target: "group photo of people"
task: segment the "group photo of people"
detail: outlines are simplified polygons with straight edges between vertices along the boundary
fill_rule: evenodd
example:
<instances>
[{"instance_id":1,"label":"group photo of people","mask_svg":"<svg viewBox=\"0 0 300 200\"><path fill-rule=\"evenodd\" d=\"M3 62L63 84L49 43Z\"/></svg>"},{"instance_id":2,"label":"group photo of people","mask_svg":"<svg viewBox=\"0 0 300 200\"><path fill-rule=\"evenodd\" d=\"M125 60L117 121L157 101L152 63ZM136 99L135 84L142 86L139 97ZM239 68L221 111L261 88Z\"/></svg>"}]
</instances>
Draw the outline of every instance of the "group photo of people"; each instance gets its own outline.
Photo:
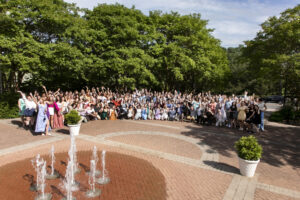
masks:
<instances>
[{"instance_id":1,"label":"group photo of people","mask_svg":"<svg viewBox=\"0 0 300 200\"><path fill-rule=\"evenodd\" d=\"M31 129L36 133L42 133L42 135L51 135L50 130L53 129L63 128L65 125L64 115L75 109L81 117L81 122L85 123L92 120L163 120L198 123L204 125L233 128L252 133L259 133L264 131L264 113L267 108L265 103L259 98L254 95L250 96L245 91L244 95L237 96L233 95L229 96L220 94L214 95L209 92L201 93L181 93L180 91L166 92L160 92L144 89L121 93L117 91L113 91L108 88L102 87L85 88L80 91L63 91L59 89L56 91L48 91L44 85L42 93L37 92L26 94L19 90L20 96L18 103L23 126L27 129Z\"/></svg>"}]
</instances>

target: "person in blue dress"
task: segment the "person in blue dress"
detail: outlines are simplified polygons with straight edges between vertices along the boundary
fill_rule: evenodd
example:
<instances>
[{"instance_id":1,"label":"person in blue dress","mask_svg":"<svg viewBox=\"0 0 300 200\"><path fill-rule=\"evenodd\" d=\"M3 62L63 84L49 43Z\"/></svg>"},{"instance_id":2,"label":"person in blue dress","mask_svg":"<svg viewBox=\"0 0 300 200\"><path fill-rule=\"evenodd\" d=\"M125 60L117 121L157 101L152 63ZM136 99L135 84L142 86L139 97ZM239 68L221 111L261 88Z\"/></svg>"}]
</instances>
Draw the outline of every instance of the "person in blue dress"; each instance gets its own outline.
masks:
<instances>
[{"instance_id":1,"label":"person in blue dress","mask_svg":"<svg viewBox=\"0 0 300 200\"><path fill-rule=\"evenodd\" d=\"M50 129L51 129L49 125L49 115L48 111L47 104L45 101L44 97L41 98L39 102L37 102L36 98L32 97L38 106L38 112L36 121L35 132L38 133L42 133L43 137L46 133L46 135L51 135L51 133L49 133Z\"/></svg>"}]
</instances>

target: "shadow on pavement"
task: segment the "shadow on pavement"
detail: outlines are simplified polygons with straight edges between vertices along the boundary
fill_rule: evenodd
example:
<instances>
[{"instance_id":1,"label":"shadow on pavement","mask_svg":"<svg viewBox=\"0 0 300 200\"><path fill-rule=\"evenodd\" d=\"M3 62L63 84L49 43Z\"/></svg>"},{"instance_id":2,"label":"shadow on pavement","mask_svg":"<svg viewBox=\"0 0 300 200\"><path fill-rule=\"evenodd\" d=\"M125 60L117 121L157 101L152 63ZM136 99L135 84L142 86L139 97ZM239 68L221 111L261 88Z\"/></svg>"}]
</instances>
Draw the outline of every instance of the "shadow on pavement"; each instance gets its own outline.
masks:
<instances>
[{"instance_id":1,"label":"shadow on pavement","mask_svg":"<svg viewBox=\"0 0 300 200\"><path fill-rule=\"evenodd\" d=\"M231 173L240 174L239 169L233 166L229 165L225 163L221 163L213 161L203 161L203 163L214 168L222 171Z\"/></svg>"},{"instance_id":2,"label":"shadow on pavement","mask_svg":"<svg viewBox=\"0 0 300 200\"><path fill-rule=\"evenodd\" d=\"M263 153L261 161L274 166L278 167L286 165L291 165L295 169L300 167L300 128L282 127L270 127L266 126L266 131L261 133L261 135L256 137L263 148ZM216 151L220 154L227 157L232 157L232 153L235 152L234 146L234 142L238 140L242 136L248 136L249 134L245 132L234 129L224 128L219 128L211 126L194 126L188 125L186 127L187 131L180 132L183 135L188 136L199 139L199 144L206 144L212 149Z\"/></svg>"}]
</instances>

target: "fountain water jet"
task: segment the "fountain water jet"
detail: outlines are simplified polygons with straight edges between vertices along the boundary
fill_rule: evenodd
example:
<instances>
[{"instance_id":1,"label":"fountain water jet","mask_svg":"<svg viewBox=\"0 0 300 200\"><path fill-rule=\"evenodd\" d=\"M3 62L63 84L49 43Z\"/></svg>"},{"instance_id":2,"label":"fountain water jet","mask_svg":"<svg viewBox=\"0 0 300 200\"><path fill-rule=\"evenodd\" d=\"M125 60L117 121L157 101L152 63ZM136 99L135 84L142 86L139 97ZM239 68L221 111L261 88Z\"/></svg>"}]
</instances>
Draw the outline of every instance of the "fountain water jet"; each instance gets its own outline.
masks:
<instances>
[{"instance_id":1,"label":"fountain water jet","mask_svg":"<svg viewBox=\"0 0 300 200\"><path fill-rule=\"evenodd\" d=\"M92 156L92 160L96 161L95 162L95 176L97 177L101 175L101 171L99 170L97 170L97 164L99 160L98 158L97 149L95 145L93 148ZM91 172L91 169L88 173L87 171L88 176Z\"/></svg>"},{"instance_id":2,"label":"fountain water jet","mask_svg":"<svg viewBox=\"0 0 300 200\"><path fill-rule=\"evenodd\" d=\"M79 189L79 183L75 181L75 170L74 159L74 155L72 151L72 148L71 148L68 153L69 157L69 161L71 166L70 168L70 172L72 187L72 191L75 191Z\"/></svg>"},{"instance_id":3,"label":"fountain water jet","mask_svg":"<svg viewBox=\"0 0 300 200\"><path fill-rule=\"evenodd\" d=\"M32 185L30 188L31 191L37 191L41 189L40 185L41 183L41 169L43 161L44 160L40 160L40 154L36 154L38 155L34 158L36 159L31 160L32 165L36 172L37 176L36 180L36 184Z\"/></svg>"},{"instance_id":4,"label":"fountain water jet","mask_svg":"<svg viewBox=\"0 0 300 200\"><path fill-rule=\"evenodd\" d=\"M77 157L77 151L75 137L74 135L71 135L71 144L70 149L72 152L73 156L74 172L75 173L80 173L81 170L80 169L78 166Z\"/></svg>"},{"instance_id":5,"label":"fountain water jet","mask_svg":"<svg viewBox=\"0 0 300 200\"><path fill-rule=\"evenodd\" d=\"M72 171L72 164L70 160L69 159L68 164L66 170L65 178L63 182L63 185L67 193L67 194L66 198L61 199L63 200L76 200L76 198L74 197L72 197L72 176L73 178Z\"/></svg>"},{"instance_id":6,"label":"fountain water jet","mask_svg":"<svg viewBox=\"0 0 300 200\"><path fill-rule=\"evenodd\" d=\"M50 193L45 193L45 188L46 184L45 179L46 181L45 177L47 172L46 171L46 161L43 161L42 159L41 163L42 163L40 168L39 166L41 177L40 181L41 194L40 194L34 199L37 200L51 200L52 196Z\"/></svg>"},{"instance_id":7,"label":"fountain water jet","mask_svg":"<svg viewBox=\"0 0 300 200\"><path fill-rule=\"evenodd\" d=\"M51 161L51 174L47 174L46 177L48 179L55 179L59 177L59 175L56 171L55 173L54 165L55 161L54 149L54 145L52 145L50 153Z\"/></svg>"},{"instance_id":8,"label":"fountain water jet","mask_svg":"<svg viewBox=\"0 0 300 200\"><path fill-rule=\"evenodd\" d=\"M105 170L105 158L106 152L104 149L102 152L102 177L101 177L95 181L99 184L106 184L110 182L110 178L106 175L108 175L106 168Z\"/></svg>"},{"instance_id":9,"label":"fountain water jet","mask_svg":"<svg viewBox=\"0 0 300 200\"><path fill-rule=\"evenodd\" d=\"M96 164L95 160L91 160L90 163L90 169L89 178L88 182L90 186L90 191L89 189L86 193L86 197L91 198L93 198L99 196L101 194L101 190L100 189L96 189L95 187L96 175L95 177L96 169Z\"/></svg>"}]
</instances>

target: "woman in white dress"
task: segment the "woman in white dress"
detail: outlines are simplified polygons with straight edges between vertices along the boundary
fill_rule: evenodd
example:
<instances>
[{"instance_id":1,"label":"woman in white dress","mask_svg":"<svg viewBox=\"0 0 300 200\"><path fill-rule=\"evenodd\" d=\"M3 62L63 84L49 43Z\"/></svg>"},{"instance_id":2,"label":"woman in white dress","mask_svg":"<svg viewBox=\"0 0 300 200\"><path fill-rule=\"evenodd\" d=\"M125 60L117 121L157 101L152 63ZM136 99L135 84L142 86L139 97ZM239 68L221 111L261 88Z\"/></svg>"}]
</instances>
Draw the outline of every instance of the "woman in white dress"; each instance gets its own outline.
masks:
<instances>
[{"instance_id":1,"label":"woman in white dress","mask_svg":"<svg viewBox=\"0 0 300 200\"><path fill-rule=\"evenodd\" d=\"M133 109L131 105L129 107L127 117L128 115L128 119L133 119L134 110Z\"/></svg>"},{"instance_id":2,"label":"woman in white dress","mask_svg":"<svg viewBox=\"0 0 300 200\"><path fill-rule=\"evenodd\" d=\"M165 105L163 109L162 110L162 120L168 120L168 109L166 105Z\"/></svg>"},{"instance_id":3,"label":"woman in white dress","mask_svg":"<svg viewBox=\"0 0 300 200\"><path fill-rule=\"evenodd\" d=\"M138 106L136 110L135 119L136 120L140 120L141 118L142 110L140 106Z\"/></svg>"}]
</instances>

